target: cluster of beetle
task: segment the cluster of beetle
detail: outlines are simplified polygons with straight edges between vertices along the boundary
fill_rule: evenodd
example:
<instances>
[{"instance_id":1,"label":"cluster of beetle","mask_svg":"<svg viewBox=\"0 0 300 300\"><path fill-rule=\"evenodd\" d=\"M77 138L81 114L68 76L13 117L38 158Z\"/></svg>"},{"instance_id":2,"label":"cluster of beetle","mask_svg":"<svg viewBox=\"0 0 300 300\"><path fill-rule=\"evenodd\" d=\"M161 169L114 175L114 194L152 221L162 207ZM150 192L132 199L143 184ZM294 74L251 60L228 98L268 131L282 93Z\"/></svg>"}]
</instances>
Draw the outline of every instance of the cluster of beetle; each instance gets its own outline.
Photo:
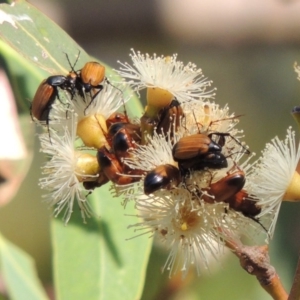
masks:
<instances>
[{"instance_id":1,"label":"cluster of beetle","mask_svg":"<svg viewBox=\"0 0 300 300\"><path fill-rule=\"evenodd\" d=\"M184 184L188 190L189 184L186 179L190 177L191 172L202 171L208 169L216 170L228 167L228 162L226 157L222 153L222 149L225 143L225 137L231 135L227 133L211 133L209 134L199 133L183 137L173 146L172 153L174 161L178 162L178 167L168 164L159 166L146 174L144 181L144 190L145 194L150 194L162 188L169 189L174 188L180 184ZM196 198L200 198L207 203L221 202L228 203L229 207L256 221L258 221L255 217L261 212L261 208L256 204L257 200L248 195L243 188L245 184L245 173L235 165L234 168L236 169L233 173L228 172L226 176L214 183L210 183L208 188L201 190L199 196L199 191L196 191ZM213 135L219 136L218 142L213 140ZM190 191L195 195L195 191Z\"/></svg>"},{"instance_id":2,"label":"cluster of beetle","mask_svg":"<svg viewBox=\"0 0 300 300\"><path fill-rule=\"evenodd\" d=\"M108 129L106 135L107 145L97 149L97 158L100 168L99 176L91 181L82 182L87 191L99 187L110 181L119 185L123 185L144 179L144 194L152 194L161 189L169 190L185 183L191 172L209 169L217 170L228 167L227 157L222 153L226 137L231 134L216 132L208 134L200 133L183 137L174 144L172 152L173 158L178 165L177 167L171 164L161 165L148 172L131 168L124 163L124 159L130 157L131 154L129 150L135 148L138 144L147 144L147 139L141 129L141 124L146 128L151 129L146 132L164 132L170 139L184 117L183 111L180 103L175 98L169 106L162 109L154 120L143 116L140 124L134 124L128 118L124 107L125 113L114 113L105 121ZM86 103L86 109L103 89L104 80L110 84L105 75L105 67L96 62L88 62L78 71L74 70L78 57L73 67L67 57L71 70L66 76L62 75L51 76L42 81L36 92L31 105L31 115L36 119L43 122L49 127L49 116L52 105L57 98L60 102L59 90L66 91L73 100L78 94ZM261 210L257 205L255 200L251 198L243 188L245 183L245 173L239 169L233 173L229 173L219 181L210 184L206 190L210 197L202 191L200 196L205 202L212 203L216 201L228 203L229 207L242 213L246 216L257 221L255 218ZM216 142L214 135L218 137Z\"/></svg>"},{"instance_id":3,"label":"cluster of beetle","mask_svg":"<svg viewBox=\"0 0 300 300\"><path fill-rule=\"evenodd\" d=\"M61 75L57 75L51 76L41 82L32 101L30 110L31 116L35 118L39 121L44 121L48 126L49 122L49 116L52 105L56 99L60 100L59 93L59 89L69 92L72 100L77 92L82 98L86 99L85 94L90 93L93 99L103 89L103 85L101 84L105 79L105 67L97 62L87 62L82 69L76 72L74 68L80 55L72 66L67 55L66 56L71 68L71 70L67 76ZM91 94L93 89L97 90L96 94Z\"/></svg>"}]
</instances>

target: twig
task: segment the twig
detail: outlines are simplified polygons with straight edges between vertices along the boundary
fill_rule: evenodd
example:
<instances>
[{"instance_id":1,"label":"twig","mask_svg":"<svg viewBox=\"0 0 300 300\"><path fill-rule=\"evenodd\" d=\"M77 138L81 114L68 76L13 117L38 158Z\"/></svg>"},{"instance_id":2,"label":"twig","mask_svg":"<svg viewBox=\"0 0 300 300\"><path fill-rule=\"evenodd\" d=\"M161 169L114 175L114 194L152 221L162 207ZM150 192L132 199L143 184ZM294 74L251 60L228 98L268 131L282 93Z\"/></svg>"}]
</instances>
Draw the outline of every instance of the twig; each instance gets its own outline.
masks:
<instances>
[{"instance_id":1,"label":"twig","mask_svg":"<svg viewBox=\"0 0 300 300\"><path fill-rule=\"evenodd\" d=\"M241 243L231 240L226 240L225 245L232 250L235 255L240 259L240 263L243 268L251 275L255 275L261 286L271 295L274 300L292 300L292 299L288 299L288 295L283 286L278 275L277 274L275 269L270 263L268 252L268 246L246 246ZM300 298L292 298L295 300Z\"/></svg>"}]
</instances>

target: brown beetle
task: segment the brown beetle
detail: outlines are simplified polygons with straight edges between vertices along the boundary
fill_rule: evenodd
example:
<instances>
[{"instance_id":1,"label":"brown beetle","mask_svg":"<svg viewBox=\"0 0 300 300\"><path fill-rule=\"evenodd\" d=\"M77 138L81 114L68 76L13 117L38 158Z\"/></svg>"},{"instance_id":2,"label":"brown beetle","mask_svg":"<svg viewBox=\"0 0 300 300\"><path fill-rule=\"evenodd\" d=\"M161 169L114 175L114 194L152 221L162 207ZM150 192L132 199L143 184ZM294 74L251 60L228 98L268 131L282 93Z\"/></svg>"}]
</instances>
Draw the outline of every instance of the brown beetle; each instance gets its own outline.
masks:
<instances>
[{"instance_id":1,"label":"brown beetle","mask_svg":"<svg viewBox=\"0 0 300 300\"><path fill-rule=\"evenodd\" d=\"M116 183L118 182L120 175L122 172L122 167L114 154L109 152L106 148L107 147L100 147L102 148L98 149L97 158L99 164L102 172L103 172L108 179Z\"/></svg>"},{"instance_id":2,"label":"brown beetle","mask_svg":"<svg viewBox=\"0 0 300 300\"><path fill-rule=\"evenodd\" d=\"M98 151L97 156L98 162L100 166L101 170L106 177L113 182L118 184L121 185L130 184L128 183L134 182L140 179L139 177L131 176L129 175L135 175L134 172L128 172L124 174L123 170L123 166L120 163L115 154L112 153L107 150L106 147L101 147ZM128 176L126 176L127 173Z\"/></svg>"},{"instance_id":3,"label":"brown beetle","mask_svg":"<svg viewBox=\"0 0 300 300\"><path fill-rule=\"evenodd\" d=\"M108 182L109 180L103 172L100 172L98 177L93 181L84 181L83 184L84 188L88 190L94 190L96 188L100 187Z\"/></svg>"},{"instance_id":4,"label":"brown beetle","mask_svg":"<svg viewBox=\"0 0 300 300\"><path fill-rule=\"evenodd\" d=\"M58 87L64 90L72 91L71 90L74 83L74 77L68 76L58 75L54 75L56 76L51 76L46 79L42 81L38 88L32 101L30 110L32 117L33 117L40 121L46 121L47 125L49 122L49 115L51 107L57 97L59 99Z\"/></svg>"},{"instance_id":5,"label":"brown beetle","mask_svg":"<svg viewBox=\"0 0 300 300\"><path fill-rule=\"evenodd\" d=\"M132 137L128 130L124 127L123 127L113 136L112 143L113 151L121 163L123 159L130 156L128 152L129 149L132 149L136 147Z\"/></svg>"},{"instance_id":6,"label":"brown beetle","mask_svg":"<svg viewBox=\"0 0 300 300\"><path fill-rule=\"evenodd\" d=\"M242 213L247 217L248 217L256 221L258 220L253 218L258 215L261 211L261 207L257 204L258 199L256 199L248 195L249 194L243 189L237 193L233 196L227 200L231 208Z\"/></svg>"},{"instance_id":7,"label":"brown beetle","mask_svg":"<svg viewBox=\"0 0 300 300\"><path fill-rule=\"evenodd\" d=\"M101 89L104 87L103 86L99 84L104 81L105 77L105 67L99 63L97 62L87 62L84 66L80 71L80 75L83 86L84 87L86 92L88 92L93 88Z\"/></svg>"},{"instance_id":8,"label":"brown beetle","mask_svg":"<svg viewBox=\"0 0 300 300\"><path fill-rule=\"evenodd\" d=\"M122 169L122 173L128 175L132 175L132 177L139 175L145 173L140 170L135 169L131 169L129 166L124 163L124 158L127 158L131 156L129 149L136 148L136 145L140 143L141 139L140 126L136 124L122 122L118 122L111 125L106 136L106 139L111 148L111 153L113 153L115 157L119 162Z\"/></svg>"},{"instance_id":9,"label":"brown beetle","mask_svg":"<svg viewBox=\"0 0 300 300\"><path fill-rule=\"evenodd\" d=\"M146 144L148 135L152 136L155 129L158 134L163 133L167 134L170 130L171 132L170 137L174 136L173 135L175 129L175 132L180 124L180 120L184 117L183 111L179 101L176 99L172 99L166 107L162 107L158 110L154 110L154 114L149 115L149 111L146 111L140 120L141 126L142 139L141 143Z\"/></svg>"},{"instance_id":10,"label":"brown beetle","mask_svg":"<svg viewBox=\"0 0 300 300\"><path fill-rule=\"evenodd\" d=\"M79 57L80 51L75 62L73 66L66 52L67 59L71 68L68 76L74 78L74 85L70 89L71 94L73 99L77 90L81 97L85 99L85 93L90 93L91 99L89 106L93 100L103 88L102 82L105 80L105 67L99 63L94 61L86 63L83 68L78 71L74 69ZM99 90L92 94L92 89L97 89Z\"/></svg>"},{"instance_id":11,"label":"brown beetle","mask_svg":"<svg viewBox=\"0 0 300 300\"><path fill-rule=\"evenodd\" d=\"M182 119L184 116L183 110L178 100L174 99L169 106L161 110L158 117L158 123L156 127L156 132L160 134L163 132L166 136L169 131L171 136L171 138L174 133L174 131L176 132L180 124Z\"/></svg>"},{"instance_id":12,"label":"brown beetle","mask_svg":"<svg viewBox=\"0 0 300 300\"><path fill-rule=\"evenodd\" d=\"M139 144L141 141L141 136L140 129L139 125L135 124L127 123L114 123L109 129L108 135L112 137L112 141L111 142L112 148L119 161L122 162L124 157L129 157L130 155L128 152L129 149L132 149L136 147L136 144Z\"/></svg>"},{"instance_id":13,"label":"brown beetle","mask_svg":"<svg viewBox=\"0 0 300 300\"><path fill-rule=\"evenodd\" d=\"M113 124L118 123L130 123L129 118L128 120L127 114L123 114L118 112L115 112L106 119L107 128L110 128Z\"/></svg>"},{"instance_id":14,"label":"brown beetle","mask_svg":"<svg viewBox=\"0 0 300 300\"><path fill-rule=\"evenodd\" d=\"M68 91L73 99L76 94L76 90L84 98L84 92L91 92L92 88L99 89L94 96L91 96L91 102L96 95L103 89L103 85L99 85L104 79L105 71L105 67L96 62L87 62L79 72L74 69L79 57L79 53L73 66L71 63L67 54L66 55L67 59L71 68L71 70L67 76L61 75L57 75L51 76L41 82L38 88L31 104L30 112L33 117L40 121L46 121L47 125L49 122L49 115L52 105L57 97L60 101L58 88Z\"/></svg>"},{"instance_id":15,"label":"brown beetle","mask_svg":"<svg viewBox=\"0 0 300 300\"><path fill-rule=\"evenodd\" d=\"M105 77L105 67L99 63L97 62L87 62L84 66L79 72L76 83L76 87L78 90L81 97L85 98L85 93L90 93L91 97L91 101L89 105L91 104L93 100L103 88L103 84L99 84L104 81ZM93 95L92 93L92 89L98 89Z\"/></svg>"},{"instance_id":16,"label":"brown beetle","mask_svg":"<svg viewBox=\"0 0 300 300\"><path fill-rule=\"evenodd\" d=\"M188 169L199 170L206 168L206 167L216 169L224 168L228 166L227 160L225 156L221 153L223 144L218 144L211 139L212 134L208 135L204 134L195 134L190 136L182 137L173 147L172 153L174 160L178 162L180 169L185 173Z\"/></svg>"},{"instance_id":17,"label":"brown beetle","mask_svg":"<svg viewBox=\"0 0 300 300\"><path fill-rule=\"evenodd\" d=\"M144 179L144 193L147 195L151 194L160 189L165 189L169 190L177 186L178 186L181 181L181 177L179 169L174 166L169 164L164 164L166 165L161 165L152 170L153 171L148 172Z\"/></svg>"},{"instance_id":18,"label":"brown beetle","mask_svg":"<svg viewBox=\"0 0 300 300\"><path fill-rule=\"evenodd\" d=\"M42 81L37 90L31 104L30 110L31 116L35 118L40 121L46 121L46 124L49 124L49 116L52 104L53 104L56 98L60 100L59 96L59 92L58 88L65 90L69 92L72 98L74 97L77 89L78 73L74 69L79 57L79 53L73 67L71 64L67 54L66 55L67 59L71 67L71 70L67 76L61 75L57 75L51 76L46 79Z\"/></svg>"},{"instance_id":19,"label":"brown beetle","mask_svg":"<svg viewBox=\"0 0 300 300\"><path fill-rule=\"evenodd\" d=\"M242 213L249 218L253 218L260 213L261 209L257 204L257 200L253 199L254 198L248 196L247 192L243 189L245 182L245 173L241 170L237 170L236 172L229 174L220 180L216 182L211 184L206 190L209 195L214 196L214 198L210 197L204 193L202 197L204 201L209 203L220 202L228 203L230 208L231 208Z\"/></svg>"},{"instance_id":20,"label":"brown beetle","mask_svg":"<svg viewBox=\"0 0 300 300\"><path fill-rule=\"evenodd\" d=\"M212 182L206 190L208 194L212 196L214 196L214 198L208 196L208 195L204 194L203 193L203 198L205 202L211 203L218 202L224 202L229 203L231 198L240 191L241 191L244 186L245 182L245 175L243 171L239 170L237 170L237 171L231 174L229 174L213 184Z\"/></svg>"}]
</instances>

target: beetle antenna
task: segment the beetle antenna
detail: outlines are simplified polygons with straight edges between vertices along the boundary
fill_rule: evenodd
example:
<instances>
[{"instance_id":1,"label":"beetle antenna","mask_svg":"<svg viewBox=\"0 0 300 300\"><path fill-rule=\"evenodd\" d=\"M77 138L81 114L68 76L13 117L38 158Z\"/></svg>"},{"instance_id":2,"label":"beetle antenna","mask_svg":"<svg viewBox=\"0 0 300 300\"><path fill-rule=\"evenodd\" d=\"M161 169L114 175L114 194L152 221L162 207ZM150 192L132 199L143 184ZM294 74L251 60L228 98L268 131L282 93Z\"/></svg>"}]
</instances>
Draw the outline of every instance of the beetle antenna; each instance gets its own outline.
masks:
<instances>
[{"instance_id":1,"label":"beetle antenna","mask_svg":"<svg viewBox=\"0 0 300 300\"><path fill-rule=\"evenodd\" d=\"M65 52L63 53L65 54L68 61L70 68L71 66L71 72L72 70L75 74L76 73L75 68L75 67L77 63L81 52L80 51L79 49L78 54L75 61L74 65L71 64L68 54Z\"/></svg>"},{"instance_id":2,"label":"beetle antenna","mask_svg":"<svg viewBox=\"0 0 300 300\"><path fill-rule=\"evenodd\" d=\"M72 68L72 69L75 73L75 70L74 70L77 63L79 59L81 51L79 50L78 49L78 54L76 59Z\"/></svg>"},{"instance_id":3,"label":"beetle antenna","mask_svg":"<svg viewBox=\"0 0 300 300\"><path fill-rule=\"evenodd\" d=\"M201 134L201 129L200 131L199 123L197 121L196 116L194 110L192 111L195 121L195 122L197 126L199 134Z\"/></svg>"},{"instance_id":4,"label":"beetle antenna","mask_svg":"<svg viewBox=\"0 0 300 300\"><path fill-rule=\"evenodd\" d=\"M208 128L214 124L215 123L228 120L234 120L239 118L245 115L241 114L240 115L229 117L216 120L211 121L208 126Z\"/></svg>"},{"instance_id":5,"label":"beetle antenna","mask_svg":"<svg viewBox=\"0 0 300 300\"><path fill-rule=\"evenodd\" d=\"M237 139L232 135L230 133L214 132L207 135L211 138L213 135L217 135L224 138L225 137L229 136L232 139L239 145L244 149L245 153L249 155L251 153L249 149L248 149ZM237 153L239 153L238 151ZM225 145L225 142L224 143Z\"/></svg>"}]
</instances>

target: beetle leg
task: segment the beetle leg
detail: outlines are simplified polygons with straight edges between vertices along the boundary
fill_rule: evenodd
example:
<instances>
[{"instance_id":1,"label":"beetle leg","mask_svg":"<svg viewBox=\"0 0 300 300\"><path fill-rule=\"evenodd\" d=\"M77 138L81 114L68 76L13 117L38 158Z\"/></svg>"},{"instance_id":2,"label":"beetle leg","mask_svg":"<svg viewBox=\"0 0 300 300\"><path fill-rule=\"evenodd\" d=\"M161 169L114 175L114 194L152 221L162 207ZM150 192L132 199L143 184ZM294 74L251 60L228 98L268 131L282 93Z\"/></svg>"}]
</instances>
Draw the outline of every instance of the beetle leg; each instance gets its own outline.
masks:
<instances>
[{"instance_id":1,"label":"beetle leg","mask_svg":"<svg viewBox=\"0 0 300 300\"><path fill-rule=\"evenodd\" d=\"M97 85L99 86L95 86L91 87L94 89L98 89L98 90L93 96L92 94L92 90L89 91L91 100L84 110L84 115L86 115L86 111L90 106L99 93L103 90L103 85ZM83 93L84 95L85 97L85 93Z\"/></svg>"}]
</instances>

